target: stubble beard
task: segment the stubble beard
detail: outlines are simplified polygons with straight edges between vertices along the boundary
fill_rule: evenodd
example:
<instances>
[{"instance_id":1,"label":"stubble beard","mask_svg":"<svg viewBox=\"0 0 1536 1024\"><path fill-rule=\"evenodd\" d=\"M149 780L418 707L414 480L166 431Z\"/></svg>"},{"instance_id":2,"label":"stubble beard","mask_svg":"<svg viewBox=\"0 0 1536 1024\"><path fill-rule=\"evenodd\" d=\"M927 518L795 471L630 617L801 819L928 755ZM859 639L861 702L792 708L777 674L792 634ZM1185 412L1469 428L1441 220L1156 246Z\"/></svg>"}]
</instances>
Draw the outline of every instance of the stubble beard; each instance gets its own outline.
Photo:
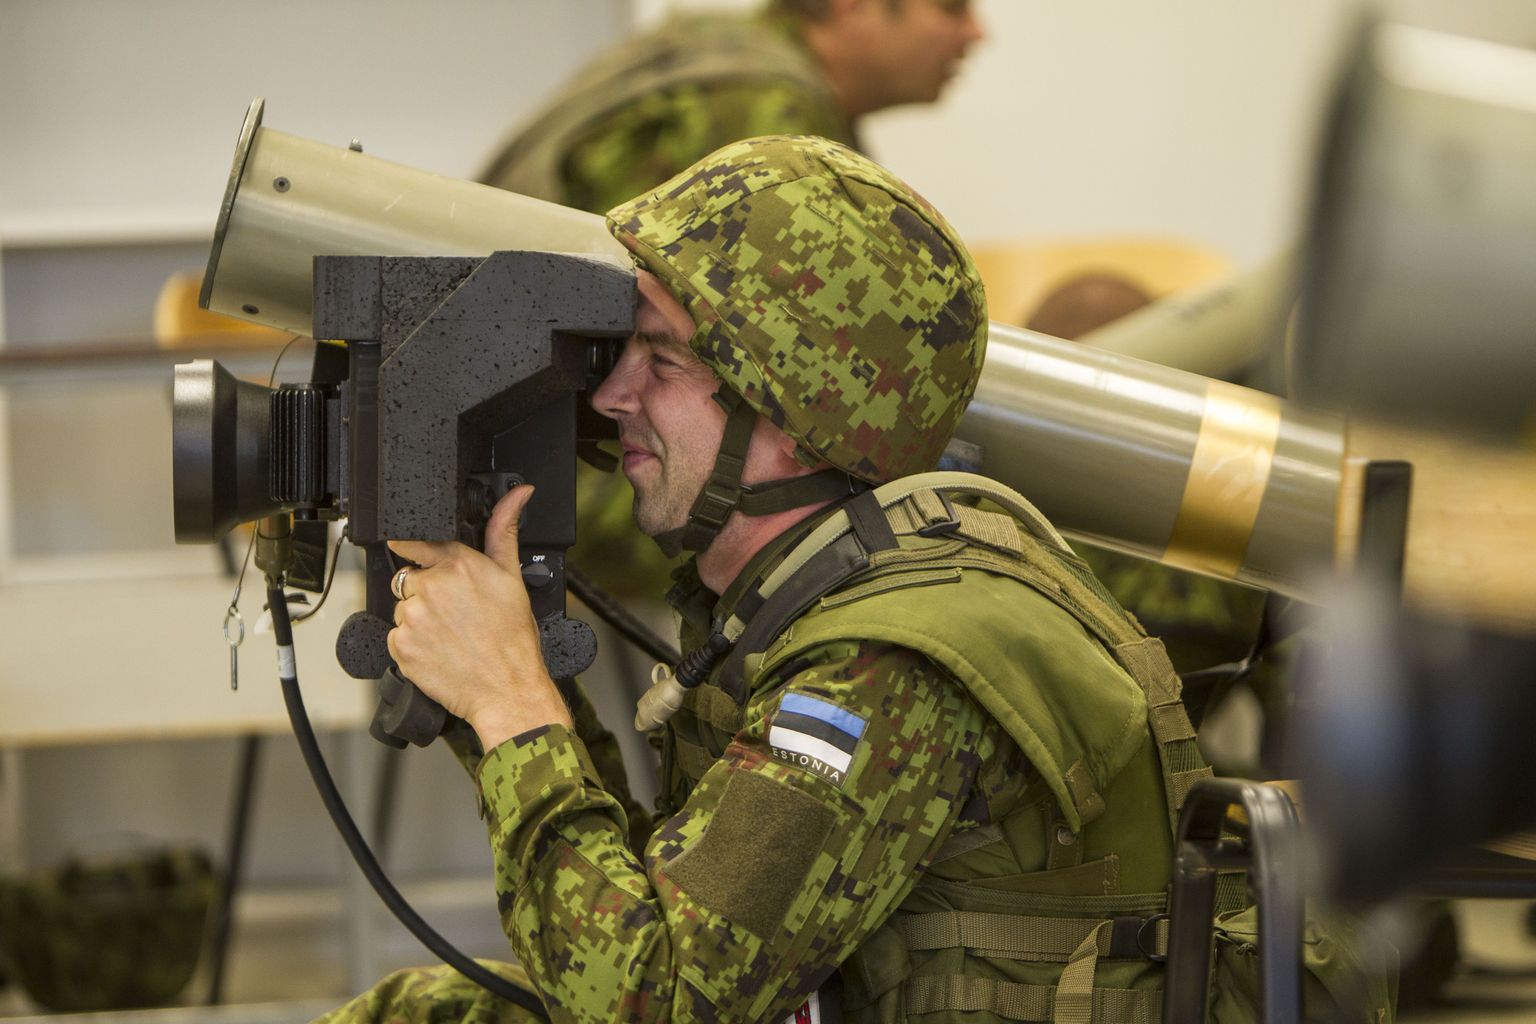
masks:
<instances>
[{"instance_id":1,"label":"stubble beard","mask_svg":"<svg viewBox=\"0 0 1536 1024\"><path fill-rule=\"evenodd\" d=\"M664 477L659 474L657 478L642 486L630 481L634 490L633 517L640 532L650 537L654 537L685 524L686 518L679 521L669 497L666 493Z\"/></svg>"},{"instance_id":2,"label":"stubble beard","mask_svg":"<svg viewBox=\"0 0 1536 1024\"><path fill-rule=\"evenodd\" d=\"M687 525L692 508L714 470L720 443L719 436L699 436L687 433L676 433L666 442L653 427L636 423L626 425L624 435L653 455L629 481L634 491L633 517L639 530L648 536L655 537Z\"/></svg>"},{"instance_id":3,"label":"stubble beard","mask_svg":"<svg viewBox=\"0 0 1536 1024\"><path fill-rule=\"evenodd\" d=\"M674 466L660 449L660 445L653 441L647 446L655 456L654 463L648 464L640 480L630 479L634 495L632 514L638 528L645 535L653 537L684 526L698 489L692 494L682 493L687 490L686 481L679 479Z\"/></svg>"}]
</instances>

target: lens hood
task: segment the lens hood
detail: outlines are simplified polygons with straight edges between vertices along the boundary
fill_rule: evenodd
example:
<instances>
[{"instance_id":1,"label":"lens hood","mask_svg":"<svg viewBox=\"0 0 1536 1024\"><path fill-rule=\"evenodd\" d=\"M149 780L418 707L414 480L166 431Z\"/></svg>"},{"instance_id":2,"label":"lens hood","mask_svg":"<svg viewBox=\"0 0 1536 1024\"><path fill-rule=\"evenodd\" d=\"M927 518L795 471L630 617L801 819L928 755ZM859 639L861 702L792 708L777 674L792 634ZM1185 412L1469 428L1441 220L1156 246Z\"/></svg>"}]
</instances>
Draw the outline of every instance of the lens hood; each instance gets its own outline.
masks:
<instances>
[{"instance_id":1,"label":"lens hood","mask_svg":"<svg viewBox=\"0 0 1536 1024\"><path fill-rule=\"evenodd\" d=\"M175 538L178 543L206 543L218 539L240 522L254 521L282 509L270 496L270 420L271 388L237 379L215 360L203 359L175 366L173 394L173 477Z\"/></svg>"}]
</instances>

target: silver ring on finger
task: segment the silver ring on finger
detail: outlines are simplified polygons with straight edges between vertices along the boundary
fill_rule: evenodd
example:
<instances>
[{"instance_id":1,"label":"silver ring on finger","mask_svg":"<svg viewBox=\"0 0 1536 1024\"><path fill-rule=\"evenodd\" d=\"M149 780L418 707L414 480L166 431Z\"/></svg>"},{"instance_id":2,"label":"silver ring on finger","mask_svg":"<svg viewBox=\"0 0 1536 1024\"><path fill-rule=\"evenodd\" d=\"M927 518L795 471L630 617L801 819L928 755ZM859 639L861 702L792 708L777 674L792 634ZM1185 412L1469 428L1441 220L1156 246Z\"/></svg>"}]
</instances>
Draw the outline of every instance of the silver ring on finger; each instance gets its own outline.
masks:
<instances>
[{"instance_id":1,"label":"silver ring on finger","mask_svg":"<svg viewBox=\"0 0 1536 1024\"><path fill-rule=\"evenodd\" d=\"M407 596L404 591L404 588L407 576L411 571L412 567L406 566L398 570L392 578L390 586L392 592L397 601L404 601Z\"/></svg>"}]
</instances>

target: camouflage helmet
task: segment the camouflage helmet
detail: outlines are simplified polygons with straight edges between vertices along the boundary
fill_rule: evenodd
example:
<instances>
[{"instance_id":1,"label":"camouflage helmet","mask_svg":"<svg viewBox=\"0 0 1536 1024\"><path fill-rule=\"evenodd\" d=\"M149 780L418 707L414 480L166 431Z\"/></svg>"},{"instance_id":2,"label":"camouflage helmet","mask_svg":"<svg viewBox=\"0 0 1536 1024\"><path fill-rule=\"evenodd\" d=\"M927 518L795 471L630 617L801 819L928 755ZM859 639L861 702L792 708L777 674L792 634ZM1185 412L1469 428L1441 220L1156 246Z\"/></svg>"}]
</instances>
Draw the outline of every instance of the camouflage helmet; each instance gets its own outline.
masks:
<instances>
[{"instance_id":1,"label":"camouflage helmet","mask_svg":"<svg viewBox=\"0 0 1536 1024\"><path fill-rule=\"evenodd\" d=\"M610 211L607 221L615 236L679 299L697 325L690 347L728 387L797 441L808 464L823 461L865 481L881 482L934 468L974 391L985 349L987 319L983 286L976 268L953 229L932 206L887 171L841 144L809 136L770 136L729 144L655 190Z\"/></svg>"}]
</instances>

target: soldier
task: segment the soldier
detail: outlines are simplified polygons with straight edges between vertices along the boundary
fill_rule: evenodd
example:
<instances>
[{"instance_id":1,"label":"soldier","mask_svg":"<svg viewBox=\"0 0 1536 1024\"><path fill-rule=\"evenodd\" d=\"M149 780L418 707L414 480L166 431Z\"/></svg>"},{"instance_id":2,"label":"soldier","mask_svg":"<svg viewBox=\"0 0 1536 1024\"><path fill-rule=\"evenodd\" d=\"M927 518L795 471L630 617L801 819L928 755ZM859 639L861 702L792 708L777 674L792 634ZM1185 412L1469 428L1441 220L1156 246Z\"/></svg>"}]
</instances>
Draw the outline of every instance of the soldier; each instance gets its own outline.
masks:
<instances>
[{"instance_id":1,"label":"soldier","mask_svg":"<svg viewBox=\"0 0 1536 1024\"><path fill-rule=\"evenodd\" d=\"M857 121L865 114L902 104L935 101L982 30L967 0L771 0L755 15L695 15L679 17L600 56L505 144L478 177L490 185L600 213L659 184L725 144L742 138L775 134L813 134L856 145Z\"/></svg>"},{"instance_id":2,"label":"soldier","mask_svg":"<svg viewBox=\"0 0 1536 1024\"><path fill-rule=\"evenodd\" d=\"M472 727L487 753L475 769L493 849L500 918L522 968L496 967L540 994L553 1019L690 1021L971 1019L1151 1020L1158 1010L1173 813L1202 767L1166 656L1105 593L1052 528L1022 498L981 477L932 471L974 389L985 351L987 312L979 275L949 224L905 184L842 145L815 138L777 137L734 143L608 217L639 266L636 331L593 405L618 423L639 526L662 544L695 552L669 597L682 622L681 707L665 722L662 813L642 849L632 848L622 803L606 790L543 663L519 570L517 521L530 489L515 489L495 509L484 554L453 543L395 542L395 551L421 566L406 573L389 646L405 673ZM399 973L327 1020L526 1020L454 973L440 970Z\"/></svg>"},{"instance_id":3,"label":"soldier","mask_svg":"<svg viewBox=\"0 0 1536 1024\"><path fill-rule=\"evenodd\" d=\"M600 214L660 184L726 143L749 137L782 134L818 135L858 147L857 122L864 114L902 104L935 101L982 30L968 0L771 0L755 15L684 15L599 57L502 147L478 177L488 184ZM655 599L673 562L636 536L630 516L633 493L621 474L603 475L583 466L579 477L582 517L570 562L616 595Z\"/></svg>"}]
</instances>

